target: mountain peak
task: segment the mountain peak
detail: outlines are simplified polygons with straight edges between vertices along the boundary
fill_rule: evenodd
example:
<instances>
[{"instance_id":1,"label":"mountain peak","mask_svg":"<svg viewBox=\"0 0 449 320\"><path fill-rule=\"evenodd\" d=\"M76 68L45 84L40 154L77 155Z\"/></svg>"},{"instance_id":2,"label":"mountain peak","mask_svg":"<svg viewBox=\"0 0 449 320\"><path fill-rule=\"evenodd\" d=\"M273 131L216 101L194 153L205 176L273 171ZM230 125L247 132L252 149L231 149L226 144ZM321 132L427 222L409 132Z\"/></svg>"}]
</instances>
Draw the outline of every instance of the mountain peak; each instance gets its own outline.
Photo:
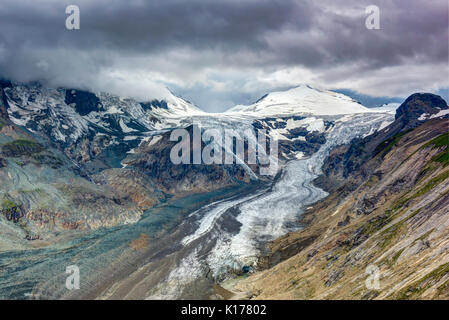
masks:
<instances>
[{"instance_id":1,"label":"mountain peak","mask_svg":"<svg viewBox=\"0 0 449 320\"><path fill-rule=\"evenodd\" d=\"M239 105L234 107L227 111L227 113L244 113L261 117L281 115L289 115L302 113L318 115L329 115L346 114L370 112L369 108L366 108L353 99L345 95L331 91L319 89L306 84L302 84L284 91L277 91L266 94L255 103L249 106Z\"/></svg>"},{"instance_id":2,"label":"mountain peak","mask_svg":"<svg viewBox=\"0 0 449 320\"><path fill-rule=\"evenodd\" d=\"M417 125L421 121L425 120L433 115L438 113L443 110L448 109L447 102L439 96L434 94L428 93L414 93L407 98L399 107L396 112L395 119L400 121L413 127Z\"/></svg>"}]
</instances>

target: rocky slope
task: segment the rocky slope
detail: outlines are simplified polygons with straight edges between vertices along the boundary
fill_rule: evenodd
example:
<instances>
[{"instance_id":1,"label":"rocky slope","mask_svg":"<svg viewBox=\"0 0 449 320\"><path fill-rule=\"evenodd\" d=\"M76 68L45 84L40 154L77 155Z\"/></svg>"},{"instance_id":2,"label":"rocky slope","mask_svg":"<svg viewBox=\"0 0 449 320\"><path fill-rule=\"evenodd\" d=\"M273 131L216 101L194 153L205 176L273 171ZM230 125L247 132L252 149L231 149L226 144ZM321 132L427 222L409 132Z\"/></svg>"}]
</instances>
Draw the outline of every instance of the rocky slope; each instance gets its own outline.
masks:
<instances>
[{"instance_id":1,"label":"rocky slope","mask_svg":"<svg viewBox=\"0 0 449 320\"><path fill-rule=\"evenodd\" d=\"M191 104L167 91L165 100L154 99L148 102L140 102L133 99L120 97L105 93L95 93L79 90L63 88L55 89L44 87L38 83L24 84L19 84L3 81L2 90L3 98L6 103L7 113L11 122L41 136L48 138L56 146L88 173L96 173L106 168L119 167L121 161L129 150L137 146L146 136L148 132L178 126L183 120L188 121L189 117L203 112Z\"/></svg>"},{"instance_id":2,"label":"rocky slope","mask_svg":"<svg viewBox=\"0 0 449 320\"><path fill-rule=\"evenodd\" d=\"M13 124L5 114L0 120L2 124L0 131L0 179L2 183L0 187L0 251L8 250L42 246L57 240L58 234L75 230L84 230L136 221L141 217L142 211L129 198L111 193L108 189L98 186L80 172L79 168L69 159L57 149L52 147L48 141L25 130ZM2 100L2 106L6 105Z\"/></svg>"},{"instance_id":3,"label":"rocky slope","mask_svg":"<svg viewBox=\"0 0 449 320\"><path fill-rule=\"evenodd\" d=\"M243 137L244 130L265 129L268 134L279 140L281 161L314 154L325 141L325 132L333 122L313 117L291 115L278 118L267 118L262 115L217 115L207 114L167 90L165 97L142 102L105 93L96 93L70 88L47 88L37 83L22 84L0 80L0 176L3 182L0 188L0 222L3 227L0 236L4 240L1 244L3 250L18 248L45 246L74 231L82 231L136 222L146 210L172 197L179 197L200 192L207 192L226 187L261 179L270 181L275 176L267 177L259 175L260 162L247 165L242 163L207 165L182 164L174 165L170 159L170 151L176 142L170 140L171 130L178 128L187 128L192 136L192 123L200 124L203 131L207 129L232 130ZM235 153L221 142L219 147L226 153ZM201 150L206 145L202 141Z\"/></svg>"},{"instance_id":4,"label":"rocky slope","mask_svg":"<svg viewBox=\"0 0 449 320\"><path fill-rule=\"evenodd\" d=\"M316 183L330 192L329 196L309 209L302 219L305 226L302 230L288 234L270 243L267 255L261 257L259 264L266 269L238 282L224 283L225 287L242 296L257 299L448 299L449 295L449 148L447 105L440 97L428 94L414 94L399 107L394 122L382 130L363 139L354 140L350 145L340 146L332 150L323 167L323 175ZM375 275L379 285L371 285Z\"/></svg>"},{"instance_id":5,"label":"rocky slope","mask_svg":"<svg viewBox=\"0 0 449 320\"><path fill-rule=\"evenodd\" d=\"M177 126L186 126L191 123L190 116L205 114L191 104L169 93L165 99L140 102L103 93L98 94L72 89L57 89L45 88L38 84L17 84L2 80L0 84L0 178L2 182L0 189L0 250L20 249L27 247L41 247L60 240L61 236L69 236L71 231L81 231L137 222L146 210L170 197L183 195L177 185L184 185L183 194L208 191L234 184L239 180L250 181L236 165L232 172L220 166L208 167L204 170L192 170L188 167L174 175L161 169L171 165L167 154L173 144L169 140L169 130ZM162 141L165 158L145 147L155 132L165 132L166 141ZM140 156L141 161L134 160L123 166L121 162L132 153L136 157ZM144 159L154 157L161 170L144 161ZM220 182L216 177L220 175L224 178ZM202 183L205 187L199 188Z\"/></svg>"}]
</instances>

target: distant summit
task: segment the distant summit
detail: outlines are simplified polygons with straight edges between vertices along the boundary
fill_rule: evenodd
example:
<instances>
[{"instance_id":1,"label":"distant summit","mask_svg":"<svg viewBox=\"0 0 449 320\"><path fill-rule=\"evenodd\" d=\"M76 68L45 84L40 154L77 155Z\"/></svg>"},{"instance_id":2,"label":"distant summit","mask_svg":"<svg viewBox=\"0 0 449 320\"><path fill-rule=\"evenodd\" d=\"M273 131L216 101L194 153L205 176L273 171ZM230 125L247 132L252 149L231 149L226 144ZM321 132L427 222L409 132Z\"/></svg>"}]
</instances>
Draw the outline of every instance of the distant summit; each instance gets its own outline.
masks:
<instances>
[{"instance_id":1,"label":"distant summit","mask_svg":"<svg viewBox=\"0 0 449 320\"><path fill-rule=\"evenodd\" d=\"M355 100L345 95L331 91L318 89L306 84L303 84L288 90L284 91L273 92L265 95L255 103L248 106L242 105L238 105L230 109L225 113L244 113L250 115L264 117L281 115L279 116L291 115L301 113L317 115L328 115L349 114L371 112L370 110L359 103Z\"/></svg>"},{"instance_id":2,"label":"distant summit","mask_svg":"<svg viewBox=\"0 0 449 320\"><path fill-rule=\"evenodd\" d=\"M400 122L404 125L411 127L415 127L421 122L439 113L443 110L449 109L448 108L446 101L439 96L434 94L428 93L415 93L408 97L399 107L396 112L395 119Z\"/></svg>"}]
</instances>

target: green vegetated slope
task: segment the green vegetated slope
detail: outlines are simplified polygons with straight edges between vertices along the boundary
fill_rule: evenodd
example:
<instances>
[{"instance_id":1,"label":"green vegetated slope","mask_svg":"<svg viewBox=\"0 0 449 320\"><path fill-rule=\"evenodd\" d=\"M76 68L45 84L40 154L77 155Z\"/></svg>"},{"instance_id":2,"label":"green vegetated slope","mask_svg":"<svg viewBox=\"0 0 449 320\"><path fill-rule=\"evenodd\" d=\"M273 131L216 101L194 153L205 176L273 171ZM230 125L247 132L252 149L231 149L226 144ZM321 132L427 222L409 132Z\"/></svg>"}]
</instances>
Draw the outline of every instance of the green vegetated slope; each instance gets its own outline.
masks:
<instances>
[{"instance_id":1,"label":"green vegetated slope","mask_svg":"<svg viewBox=\"0 0 449 320\"><path fill-rule=\"evenodd\" d=\"M409 128L378 143L370 157L366 157L365 163L346 176L346 180L322 202L317 204L307 212L302 221L308 225L303 230L286 235L270 244L271 253L260 260L260 267L268 268L239 282L231 289L235 292L251 292L246 296L261 299L449 299L449 194L448 139L449 119L432 119L414 128ZM379 286L372 286L370 268L378 271ZM277 264L280 256L284 261Z\"/></svg>"}]
</instances>

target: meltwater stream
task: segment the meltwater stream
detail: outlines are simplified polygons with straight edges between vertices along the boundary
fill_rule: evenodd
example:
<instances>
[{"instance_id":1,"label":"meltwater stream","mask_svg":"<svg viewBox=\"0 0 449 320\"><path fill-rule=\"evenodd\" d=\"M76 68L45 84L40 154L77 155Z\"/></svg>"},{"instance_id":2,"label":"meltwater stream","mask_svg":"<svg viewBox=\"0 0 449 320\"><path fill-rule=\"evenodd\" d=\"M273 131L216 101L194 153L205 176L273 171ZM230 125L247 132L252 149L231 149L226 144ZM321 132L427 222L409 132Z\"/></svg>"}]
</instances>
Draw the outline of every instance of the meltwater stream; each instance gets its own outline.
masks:
<instances>
[{"instance_id":1,"label":"meltwater stream","mask_svg":"<svg viewBox=\"0 0 449 320\"><path fill-rule=\"evenodd\" d=\"M331 148L378 129L382 122L391 120L389 115L372 113L337 117L333 119L335 125L328 130L326 137L327 142L314 155L307 159L291 161L285 167L281 176L273 186L259 184L229 188L219 191L174 200L150 210L135 224L100 230L75 238L69 242L41 249L0 253L0 298L29 299L93 298L108 299L176 299L181 298L206 299L211 297L213 284L233 274L233 270L256 264L261 249L268 241L299 228L297 221L307 206L326 196L324 191L312 185L312 181L320 174L322 164ZM80 290L68 291L65 286L66 279L65 268L70 265L77 265L80 269ZM147 236L141 249L137 250L130 248L129 244L143 235Z\"/></svg>"}]
</instances>

